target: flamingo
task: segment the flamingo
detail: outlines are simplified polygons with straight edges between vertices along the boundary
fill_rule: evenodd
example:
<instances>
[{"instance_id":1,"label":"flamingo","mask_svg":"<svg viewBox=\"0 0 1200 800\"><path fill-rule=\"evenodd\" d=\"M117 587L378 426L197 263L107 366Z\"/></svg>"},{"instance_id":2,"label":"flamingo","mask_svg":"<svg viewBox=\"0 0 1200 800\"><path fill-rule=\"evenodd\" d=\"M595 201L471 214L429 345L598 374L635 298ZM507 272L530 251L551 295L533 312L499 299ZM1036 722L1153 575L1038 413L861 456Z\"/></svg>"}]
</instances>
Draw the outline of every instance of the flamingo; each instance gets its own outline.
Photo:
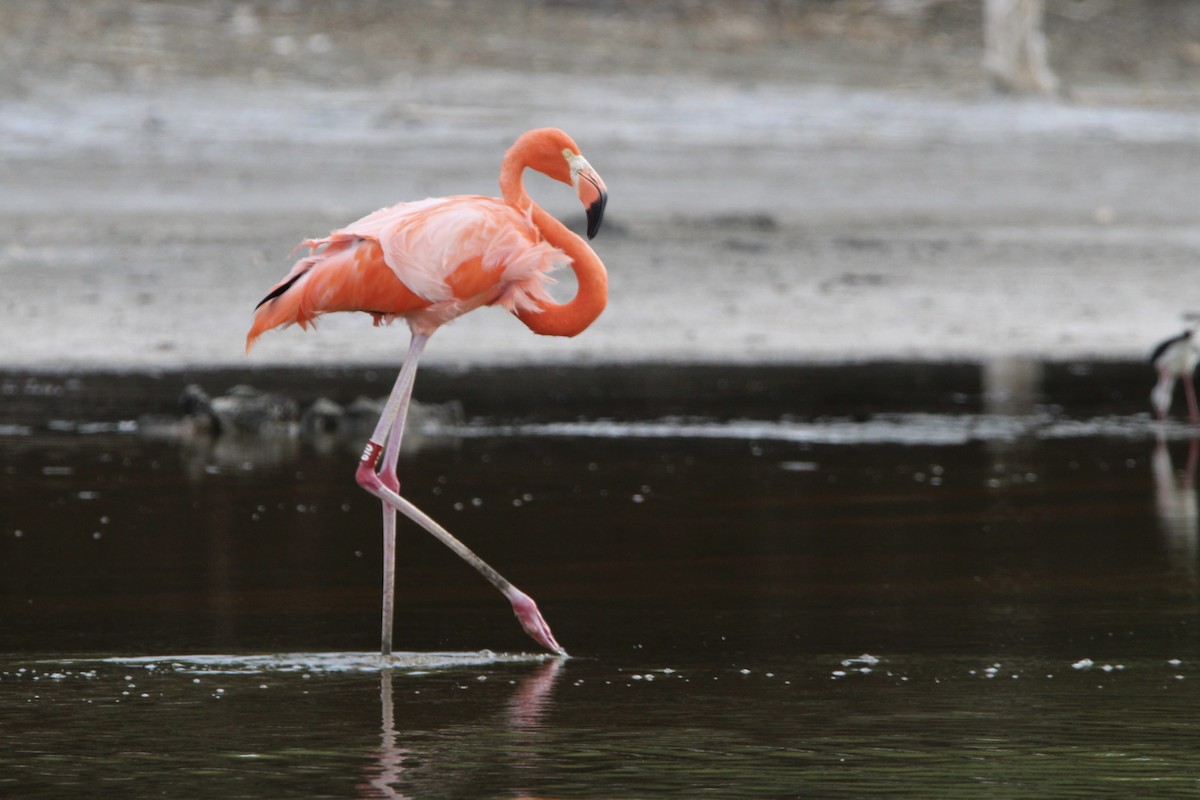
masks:
<instances>
[{"instance_id":1,"label":"flamingo","mask_svg":"<svg viewBox=\"0 0 1200 800\"><path fill-rule=\"evenodd\" d=\"M247 352L260 335L269 329L298 323L304 330L322 314L339 311L367 312L378 326L402 317L412 332L407 355L378 422L362 453L356 472L357 484L381 501L383 510L384 572L381 653L391 654L393 624L396 514L397 510L448 546L507 597L522 628L549 652L566 655L531 597L520 591L435 521L401 496L396 467L418 362L429 339L439 327L478 307L497 305L507 309L536 334L573 337L587 328L606 307L608 278L602 262L586 242L530 199L522 179L527 167L573 187L586 210L588 239L593 238L600 227L607 199L606 186L566 132L550 127L522 133L504 156L500 173L501 198L463 195L428 199L386 207L324 237L301 242L309 251L258 305L246 342ZM577 292L571 301L557 304L545 290L551 269L570 265L577 279Z\"/></svg>"},{"instance_id":2,"label":"flamingo","mask_svg":"<svg viewBox=\"0 0 1200 800\"><path fill-rule=\"evenodd\" d=\"M1191 424L1200 424L1200 413L1193 384L1193 374L1200 360L1200 350L1193 338L1193 328L1188 328L1183 333L1159 343L1150 357L1150 361L1157 371L1159 379L1151 393L1151 400L1160 422L1164 421L1172 400L1176 379L1183 379Z\"/></svg>"}]
</instances>

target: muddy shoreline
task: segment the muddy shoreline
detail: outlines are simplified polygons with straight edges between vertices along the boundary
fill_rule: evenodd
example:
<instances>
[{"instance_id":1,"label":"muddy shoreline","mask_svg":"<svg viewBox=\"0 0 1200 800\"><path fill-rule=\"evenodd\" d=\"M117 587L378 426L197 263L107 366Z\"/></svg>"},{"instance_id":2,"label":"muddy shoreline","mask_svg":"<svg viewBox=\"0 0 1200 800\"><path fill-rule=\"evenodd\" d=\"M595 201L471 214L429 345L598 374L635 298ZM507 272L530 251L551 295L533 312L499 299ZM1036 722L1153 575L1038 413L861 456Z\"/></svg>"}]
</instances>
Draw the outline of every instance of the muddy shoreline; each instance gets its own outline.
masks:
<instances>
[{"instance_id":1,"label":"muddy shoreline","mask_svg":"<svg viewBox=\"0 0 1200 800\"><path fill-rule=\"evenodd\" d=\"M1151 367L1140 362L877 362L851 365L776 365L680 364L475 366L461 370L434 365L420 374L415 398L428 406L456 405L463 420L485 418L508 421L648 420L661 418L764 419L783 413L799 418L862 419L881 413L1007 414L1028 415L1046 412L1085 416L1149 414L1148 392L1153 378ZM83 432L149 417L158 422L187 416L186 390L194 385L215 398L243 385L281 396L304 411L323 398L348 407L359 398L385 398L396 375L389 363L372 366L295 368L290 366L150 371L88 371L72 374L12 370L0 372L0 426L20 427L24 436L38 431Z\"/></svg>"}]
</instances>

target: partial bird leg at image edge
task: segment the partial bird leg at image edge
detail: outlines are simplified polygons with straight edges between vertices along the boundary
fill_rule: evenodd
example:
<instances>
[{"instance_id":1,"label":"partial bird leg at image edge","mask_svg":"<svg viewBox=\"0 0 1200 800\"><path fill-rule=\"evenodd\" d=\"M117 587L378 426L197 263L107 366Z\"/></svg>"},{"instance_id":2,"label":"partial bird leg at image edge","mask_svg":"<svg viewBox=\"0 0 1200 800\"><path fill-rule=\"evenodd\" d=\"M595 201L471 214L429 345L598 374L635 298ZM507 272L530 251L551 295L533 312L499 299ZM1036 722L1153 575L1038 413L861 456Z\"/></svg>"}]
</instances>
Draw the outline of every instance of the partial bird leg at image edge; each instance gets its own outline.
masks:
<instances>
[{"instance_id":1,"label":"partial bird leg at image edge","mask_svg":"<svg viewBox=\"0 0 1200 800\"><path fill-rule=\"evenodd\" d=\"M508 599L522 628L542 646L559 655L566 655L566 651L559 645L532 598L519 590L443 527L399 494L399 482L396 471L401 443L415 378L417 364L429 336L414 330L409 350L394 387L370 440L365 447L356 475L358 484L381 500L383 506L384 538L384 586L381 654L391 654L395 594L396 510L400 512L438 539L473 567ZM381 452L384 456L381 471L375 472Z\"/></svg>"}]
</instances>

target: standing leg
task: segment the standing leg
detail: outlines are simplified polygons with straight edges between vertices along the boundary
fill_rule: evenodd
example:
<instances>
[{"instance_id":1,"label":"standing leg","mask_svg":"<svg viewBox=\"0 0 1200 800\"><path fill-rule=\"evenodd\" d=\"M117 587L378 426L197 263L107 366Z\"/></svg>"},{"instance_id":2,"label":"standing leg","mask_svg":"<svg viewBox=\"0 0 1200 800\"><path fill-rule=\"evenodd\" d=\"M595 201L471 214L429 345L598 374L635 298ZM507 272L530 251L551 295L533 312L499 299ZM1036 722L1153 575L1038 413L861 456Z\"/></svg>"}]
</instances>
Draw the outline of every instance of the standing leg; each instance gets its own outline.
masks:
<instances>
[{"instance_id":1,"label":"standing leg","mask_svg":"<svg viewBox=\"0 0 1200 800\"><path fill-rule=\"evenodd\" d=\"M382 484L398 494L399 488L396 466L418 361L429 335L414 332L409 349L396 382L374 431L364 450L359 471L366 467L374 474L375 464L383 447L382 442L386 441L387 453L383 474L378 477ZM394 612L396 541L396 508L382 499L384 546L384 565L381 652L385 656L391 653Z\"/></svg>"},{"instance_id":2,"label":"standing leg","mask_svg":"<svg viewBox=\"0 0 1200 800\"><path fill-rule=\"evenodd\" d=\"M393 622L394 616L395 587L396 533L396 510L384 501L382 505L384 547L383 545L383 589L381 635L381 654L388 657L392 651Z\"/></svg>"}]
</instances>

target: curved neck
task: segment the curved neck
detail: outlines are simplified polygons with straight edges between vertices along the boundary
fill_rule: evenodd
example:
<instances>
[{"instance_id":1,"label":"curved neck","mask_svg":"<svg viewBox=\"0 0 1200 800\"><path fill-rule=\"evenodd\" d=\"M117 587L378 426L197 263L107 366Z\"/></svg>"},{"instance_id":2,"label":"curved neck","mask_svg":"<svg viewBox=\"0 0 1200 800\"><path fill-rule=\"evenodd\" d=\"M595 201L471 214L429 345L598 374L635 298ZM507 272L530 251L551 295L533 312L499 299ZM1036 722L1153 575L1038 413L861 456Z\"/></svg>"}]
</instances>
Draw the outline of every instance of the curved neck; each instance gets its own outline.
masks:
<instances>
[{"instance_id":1,"label":"curved neck","mask_svg":"<svg viewBox=\"0 0 1200 800\"><path fill-rule=\"evenodd\" d=\"M602 262L584 240L539 206L530 198L524 187L522 175L529 161L523 147L515 146L505 155L500 177L501 190L505 200L523 213L529 213L532 222L547 242L565 252L571 259L571 267L577 279L577 291L575 297L565 304L551 303L536 311L516 311L518 318L534 332L545 335L574 336L586 329L605 308L607 300L607 275Z\"/></svg>"}]
</instances>

